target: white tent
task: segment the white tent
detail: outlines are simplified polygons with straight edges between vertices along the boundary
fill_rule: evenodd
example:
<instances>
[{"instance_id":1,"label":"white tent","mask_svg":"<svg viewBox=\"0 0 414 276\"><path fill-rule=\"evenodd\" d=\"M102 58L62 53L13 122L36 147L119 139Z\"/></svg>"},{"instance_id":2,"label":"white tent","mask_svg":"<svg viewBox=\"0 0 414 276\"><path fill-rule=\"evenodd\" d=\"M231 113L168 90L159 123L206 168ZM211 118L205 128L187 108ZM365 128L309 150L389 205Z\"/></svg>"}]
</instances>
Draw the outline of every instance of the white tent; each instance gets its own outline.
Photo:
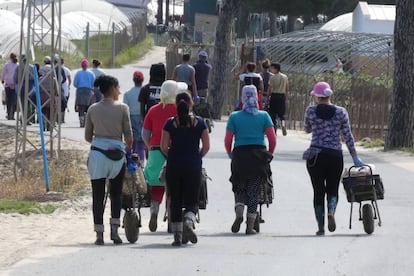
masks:
<instances>
[{"instance_id":1,"label":"white tent","mask_svg":"<svg viewBox=\"0 0 414 276\"><path fill-rule=\"evenodd\" d=\"M320 28L322 31L340 31L360 33L393 34L395 18L395 5L372 5L365 2L359 2L353 12L341 15L329 21Z\"/></svg>"},{"instance_id":2,"label":"white tent","mask_svg":"<svg viewBox=\"0 0 414 276\"><path fill-rule=\"evenodd\" d=\"M395 15L396 15L395 9L395 5L371 5L366 2L359 2L357 6L353 11L352 26L352 31L359 33L372 33L389 34L393 34L394 30Z\"/></svg>"}]
</instances>

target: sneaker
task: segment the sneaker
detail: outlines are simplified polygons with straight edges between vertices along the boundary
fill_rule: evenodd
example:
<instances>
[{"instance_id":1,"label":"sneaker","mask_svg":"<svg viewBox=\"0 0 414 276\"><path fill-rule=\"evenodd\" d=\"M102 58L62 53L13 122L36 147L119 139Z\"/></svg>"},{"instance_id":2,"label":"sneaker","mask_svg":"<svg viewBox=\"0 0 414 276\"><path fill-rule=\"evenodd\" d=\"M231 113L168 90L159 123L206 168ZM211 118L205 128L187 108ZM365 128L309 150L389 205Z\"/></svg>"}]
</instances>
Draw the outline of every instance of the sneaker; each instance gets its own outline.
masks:
<instances>
[{"instance_id":1,"label":"sneaker","mask_svg":"<svg viewBox=\"0 0 414 276\"><path fill-rule=\"evenodd\" d=\"M236 217L236 218L231 228L232 233L238 233L240 229L240 226L243 220L243 217Z\"/></svg>"},{"instance_id":2,"label":"sneaker","mask_svg":"<svg viewBox=\"0 0 414 276\"><path fill-rule=\"evenodd\" d=\"M282 132L283 136L286 136L287 135L287 131L285 126L282 126Z\"/></svg>"},{"instance_id":3,"label":"sneaker","mask_svg":"<svg viewBox=\"0 0 414 276\"><path fill-rule=\"evenodd\" d=\"M157 228L157 214L151 214L151 215L149 223L149 228L151 232L155 232Z\"/></svg>"},{"instance_id":4,"label":"sneaker","mask_svg":"<svg viewBox=\"0 0 414 276\"><path fill-rule=\"evenodd\" d=\"M334 232L336 229L336 225L334 215L333 213L328 213L328 229L330 232Z\"/></svg>"},{"instance_id":5,"label":"sneaker","mask_svg":"<svg viewBox=\"0 0 414 276\"><path fill-rule=\"evenodd\" d=\"M196 235L194 231L193 232L193 227L192 223L187 221L183 223L183 237L182 235L183 244L187 244L186 243L185 241L189 241L194 244L197 243L198 240Z\"/></svg>"}]
</instances>

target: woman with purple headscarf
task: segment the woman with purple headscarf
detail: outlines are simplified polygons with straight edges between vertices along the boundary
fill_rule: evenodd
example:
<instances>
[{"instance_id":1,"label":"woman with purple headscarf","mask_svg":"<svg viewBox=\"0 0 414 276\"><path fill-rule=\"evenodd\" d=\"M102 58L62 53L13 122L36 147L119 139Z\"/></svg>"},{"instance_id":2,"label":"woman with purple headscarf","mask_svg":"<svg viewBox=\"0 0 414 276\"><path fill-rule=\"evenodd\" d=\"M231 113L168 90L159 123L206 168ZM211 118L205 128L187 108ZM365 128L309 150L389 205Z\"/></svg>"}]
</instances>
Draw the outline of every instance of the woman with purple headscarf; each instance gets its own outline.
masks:
<instances>
[{"instance_id":1,"label":"woman with purple headscarf","mask_svg":"<svg viewBox=\"0 0 414 276\"><path fill-rule=\"evenodd\" d=\"M257 213L258 196L260 184L266 181L270 170L270 165L276 145L276 136L271 118L267 112L258 109L258 94L255 85L245 85L242 90L242 97L243 109L238 111L232 112L229 117L226 129L225 142L225 148L228 155L231 159L231 175L230 179L235 197L235 209L236 217L231 229L232 233L237 233L243 220L244 206L247 205L247 223L246 234L256 234L254 227L254 223L256 219ZM268 149L266 149L265 134L268 140Z\"/></svg>"}]
</instances>

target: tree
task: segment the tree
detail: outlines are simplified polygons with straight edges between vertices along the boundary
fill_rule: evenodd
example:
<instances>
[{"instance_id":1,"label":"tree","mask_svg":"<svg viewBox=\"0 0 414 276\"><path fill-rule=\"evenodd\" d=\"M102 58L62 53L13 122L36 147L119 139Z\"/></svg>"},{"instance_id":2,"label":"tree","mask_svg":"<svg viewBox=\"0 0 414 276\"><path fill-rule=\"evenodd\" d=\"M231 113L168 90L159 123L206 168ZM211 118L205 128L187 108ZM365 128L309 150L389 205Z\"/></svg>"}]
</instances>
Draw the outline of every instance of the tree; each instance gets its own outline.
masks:
<instances>
[{"instance_id":1,"label":"tree","mask_svg":"<svg viewBox=\"0 0 414 276\"><path fill-rule=\"evenodd\" d=\"M395 63L392 101L385 149L394 149L402 147L414 147L414 47L414 16L414 2L411 0L397 0L396 9L396 19L394 29L394 49Z\"/></svg>"},{"instance_id":2,"label":"tree","mask_svg":"<svg viewBox=\"0 0 414 276\"><path fill-rule=\"evenodd\" d=\"M231 30L234 19L240 7L242 0L224 0L220 11L218 23L216 30L216 35L214 51L212 78L212 85L211 92L213 100L212 111L212 115L214 119L220 119L224 98L224 93L226 77L229 70L229 53L231 49Z\"/></svg>"}]
</instances>

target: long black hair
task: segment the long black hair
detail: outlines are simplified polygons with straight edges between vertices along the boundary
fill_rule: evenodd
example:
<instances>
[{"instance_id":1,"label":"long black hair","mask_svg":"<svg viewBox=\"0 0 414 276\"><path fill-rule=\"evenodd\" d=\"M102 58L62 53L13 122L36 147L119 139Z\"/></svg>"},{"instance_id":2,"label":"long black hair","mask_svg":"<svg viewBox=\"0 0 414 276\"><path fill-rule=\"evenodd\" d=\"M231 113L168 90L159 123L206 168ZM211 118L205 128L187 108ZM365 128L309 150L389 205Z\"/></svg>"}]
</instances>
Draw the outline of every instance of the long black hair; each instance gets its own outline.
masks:
<instances>
[{"instance_id":1,"label":"long black hair","mask_svg":"<svg viewBox=\"0 0 414 276\"><path fill-rule=\"evenodd\" d=\"M190 105L192 105L192 99L189 93L187 92L180 92L176 97L177 114L178 122L180 127L186 127L191 124L191 118L189 113L190 109Z\"/></svg>"},{"instance_id":2,"label":"long black hair","mask_svg":"<svg viewBox=\"0 0 414 276\"><path fill-rule=\"evenodd\" d=\"M119 83L118 79L112 76L108 75L101 75L95 79L94 84L95 87L99 87L101 93L104 94L104 95L108 93L112 87L116 87L120 84Z\"/></svg>"}]
</instances>

